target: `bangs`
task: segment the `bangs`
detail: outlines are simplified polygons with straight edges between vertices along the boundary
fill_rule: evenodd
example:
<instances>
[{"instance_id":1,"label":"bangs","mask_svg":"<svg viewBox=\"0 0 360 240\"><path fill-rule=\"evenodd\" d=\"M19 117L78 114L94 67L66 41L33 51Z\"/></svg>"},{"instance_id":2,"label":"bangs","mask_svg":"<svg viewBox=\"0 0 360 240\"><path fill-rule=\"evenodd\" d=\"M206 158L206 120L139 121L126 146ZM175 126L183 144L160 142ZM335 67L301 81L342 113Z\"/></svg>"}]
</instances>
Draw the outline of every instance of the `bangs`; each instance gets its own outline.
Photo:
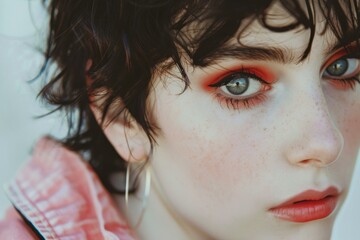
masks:
<instances>
[{"instance_id":1,"label":"bangs","mask_svg":"<svg viewBox=\"0 0 360 240\"><path fill-rule=\"evenodd\" d=\"M254 21L258 21L262 27L276 33L281 33L295 30L300 31L309 31L309 40L307 46L299 60L300 61L304 60L310 53L316 30L319 30L316 22L320 19L325 22L320 30L321 34L324 34L330 30L336 38L338 44L334 48L346 47L351 43L356 46L357 53L359 50L360 27L359 20L359 0L349 1L324 0L312 1L287 0L271 1L255 1L245 4L244 1L210 1L204 7L202 2L199 5L187 6L186 11L173 26L174 33L174 40L181 49L181 51L186 53L194 66L204 67L210 64L216 59L220 57L227 57L237 53L231 51L232 47L226 46L230 39L237 37L238 43L242 45L241 41L242 35L245 31ZM269 11L274 4L279 4L284 13L289 18L281 24L272 24L274 16Z\"/></svg>"}]
</instances>

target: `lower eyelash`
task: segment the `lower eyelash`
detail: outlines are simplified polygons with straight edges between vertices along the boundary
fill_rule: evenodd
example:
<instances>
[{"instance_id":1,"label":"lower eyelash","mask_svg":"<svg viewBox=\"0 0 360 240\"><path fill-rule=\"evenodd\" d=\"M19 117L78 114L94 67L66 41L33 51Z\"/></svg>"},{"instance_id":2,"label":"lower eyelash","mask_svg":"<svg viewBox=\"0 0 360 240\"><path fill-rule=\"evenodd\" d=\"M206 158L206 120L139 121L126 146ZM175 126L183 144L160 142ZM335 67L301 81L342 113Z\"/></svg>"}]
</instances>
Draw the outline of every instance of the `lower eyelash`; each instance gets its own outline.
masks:
<instances>
[{"instance_id":1,"label":"lower eyelash","mask_svg":"<svg viewBox=\"0 0 360 240\"><path fill-rule=\"evenodd\" d=\"M267 100L267 97L264 93L260 93L252 97L247 98L243 99L237 99L226 97L221 94L217 93L215 97L219 101L221 106L225 107L231 110L250 109Z\"/></svg>"},{"instance_id":2,"label":"lower eyelash","mask_svg":"<svg viewBox=\"0 0 360 240\"><path fill-rule=\"evenodd\" d=\"M354 78L344 79L333 79L332 82L335 87L342 90L349 90L347 89L355 90L357 84L360 83L360 80L356 77L352 77Z\"/></svg>"}]
</instances>

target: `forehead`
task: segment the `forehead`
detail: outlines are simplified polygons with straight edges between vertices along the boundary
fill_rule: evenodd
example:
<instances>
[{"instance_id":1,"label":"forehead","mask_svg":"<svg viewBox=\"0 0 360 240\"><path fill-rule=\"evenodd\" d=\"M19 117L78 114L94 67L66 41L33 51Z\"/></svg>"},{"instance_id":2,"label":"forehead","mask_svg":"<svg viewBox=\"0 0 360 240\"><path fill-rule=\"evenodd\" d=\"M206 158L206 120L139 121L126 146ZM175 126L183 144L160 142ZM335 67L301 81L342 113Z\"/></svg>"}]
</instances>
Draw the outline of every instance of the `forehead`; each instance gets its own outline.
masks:
<instances>
[{"instance_id":1,"label":"forehead","mask_svg":"<svg viewBox=\"0 0 360 240\"><path fill-rule=\"evenodd\" d=\"M356 21L358 14L353 4L349 2L339 1L336 6L328 1L310 1L308 6L305 1L282 1L282 3L276 1L263 11L256 15L250 15L246 18L242 18L238 27L228 39L222 44L214 43L212 49L211 44L216 41L216 36L220 43L223 39L219 35L223 32L229 34L227 27L232 25L215 18L215 21L209 20L210 24L203 28L204 23L196 25L200 28L199 32L193 30L193 26L190 27L193 31L189 33L197 44L193 56L214 59L232 56L250 58L253 56L266 60L270 57L276 61L286 63L303 61L310 52L315 50L322 55L326 55L330 54L336 50L349 44L358 39L360 34L359 25ZM215 25L217 20L225 29L210 29ZM201 53L197 55L196 50ZM327 2L330 6L326 6ZM322 5L317 5L321 2Z\"/></svg>"},{"instance_id":2,"label":"forehead","mask_svg":"<svg viewBox=\"0 0 360 240\"><path fill-rule=\"evenodd\" d=\"M292 13L277 1L266 10L264 15L254 19L250 19L244 24L246 27L240 30L236 35L237 39L246 45L250 46L255 44L259 46L270 44L276 45L279 44L288 44L290 48L292 45L296 47L307 42L311 36L311 30L314 29L314 37L317 36L328 46L327 51L335 50L337 40L333 30L329 25L328 16L325 16L323 11L318 4L310 5L308 10L305 1L300 1L298 14L293 12ZM286 28L293 25L295 26L287 31ZM348 23L347 29L351 30L350 23ZM336 22L336 24L345 24L345 23ZM303 18L298 16L301 15L304 14ZM300 9L305 12L300 13ZM348 11L344 9L344 14ZM359 29L352 29L355 31Z\"/></svg>"},{"instance_id":3,"label":"forehead","mask_svg":"<svg viewBox=\"0 0 360 240\"><path fill-rule=\"evenodd\" d=\"M290 31L280 32L274 32L260 24L259 21L253 21L246 29L237 34L226 43L224 47L232 50L237 58L244 58L248 60L269 60L285 64L288 63L298 63L302 61L302 56L310 44L311 50L322 56L326 56L337 50L340 46L340 42L329 28L325 31L323 31L325 27L325 21L318 21L315 27L313 39L311 35L311 31L300 26ZM278 13L276 15L271 13L271 19L267 22L273 26L283 26L289 23L295 19L282 9L281 11L277 9Z\"/></svg>"}]
</instances>

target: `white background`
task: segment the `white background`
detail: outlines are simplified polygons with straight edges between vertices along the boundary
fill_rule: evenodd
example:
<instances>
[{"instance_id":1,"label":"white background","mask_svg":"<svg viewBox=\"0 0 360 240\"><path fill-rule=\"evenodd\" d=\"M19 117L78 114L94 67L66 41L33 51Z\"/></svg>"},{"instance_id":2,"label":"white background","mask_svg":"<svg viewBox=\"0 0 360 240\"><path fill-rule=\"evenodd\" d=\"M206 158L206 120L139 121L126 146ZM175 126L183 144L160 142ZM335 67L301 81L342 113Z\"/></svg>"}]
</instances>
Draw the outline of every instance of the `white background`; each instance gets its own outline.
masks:
<instances>
[{"instance_id":1,"label":"white background","mask_svg":"<svg viewBox=\"0 0 360 240\"><path fill-rule=\"evenodd\" d=\"M40 81L31 84L26 82L36 76L42 62L42 56L39 51L34 48L41 45L44 40L44 34L47 22L46 13L39 0L0 0L0 185L4 184L15 174L17 169L29 158L31 149L38 138L49 133L56 136L63 136L66 132L64 119L58 115L52 115L36 120L36 116L46 113L48 109L41 105L36 99L36 95L39 88ZM359 160L354 175L352 187L347 200L337 220L333 234L333 240L355 240L360 239L360 167ZM0 218L10 204L2 191L0 191Z\"/></svg>"}]
</instances>

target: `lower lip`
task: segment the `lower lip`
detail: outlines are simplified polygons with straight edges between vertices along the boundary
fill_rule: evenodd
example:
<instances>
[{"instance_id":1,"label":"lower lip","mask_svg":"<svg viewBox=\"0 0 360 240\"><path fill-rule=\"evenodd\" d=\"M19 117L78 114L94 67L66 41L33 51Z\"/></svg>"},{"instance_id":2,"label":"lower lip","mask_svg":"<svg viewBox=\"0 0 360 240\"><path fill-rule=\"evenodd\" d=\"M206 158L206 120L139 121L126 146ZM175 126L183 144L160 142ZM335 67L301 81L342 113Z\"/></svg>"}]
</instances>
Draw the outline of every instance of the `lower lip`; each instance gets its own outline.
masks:
<instances>
[{"instance_id":1,"label":"lower lip","mask_svg":"<svg viewBox=\"0 0 360 240\"><path fill-rule=\"evenodd\" d=\"M274 216L279 218L285 220L293 222L306 222L324 218L328 216L333 212L336 207L337 203L337 196L331 196L319 200L307 201L300 202L285 206L270 209L270 211Z\"/></svg>"}]
</instances>

